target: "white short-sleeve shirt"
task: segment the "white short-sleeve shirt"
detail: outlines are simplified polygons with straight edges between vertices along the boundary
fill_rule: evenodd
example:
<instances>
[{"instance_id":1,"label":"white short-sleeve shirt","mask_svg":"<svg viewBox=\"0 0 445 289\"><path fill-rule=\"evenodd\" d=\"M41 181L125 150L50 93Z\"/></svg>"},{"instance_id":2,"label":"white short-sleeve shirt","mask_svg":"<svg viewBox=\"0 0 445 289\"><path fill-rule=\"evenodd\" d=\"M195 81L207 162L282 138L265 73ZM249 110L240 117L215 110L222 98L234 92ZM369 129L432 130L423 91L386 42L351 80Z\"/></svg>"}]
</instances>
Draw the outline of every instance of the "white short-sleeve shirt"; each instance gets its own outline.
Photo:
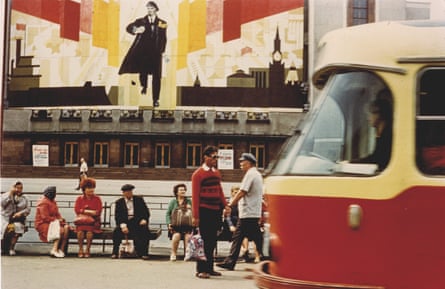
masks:
<instances>
[{"instance_id":1,"label":"white short-sleeve shirt","mask_svg":"<svg viewBox=\"0 0 445 289\"><path fill-rule=\"evenodd\" d=\"M261 216L262 205L263 187L263 180L262 176L256 167L251 167L246 173L243 178L240 188L240 190L246 191L248 193L242 198L241 198L238 204L239 216L240 219L245 218L260 218Z\"/></svg>"}]
</instances>

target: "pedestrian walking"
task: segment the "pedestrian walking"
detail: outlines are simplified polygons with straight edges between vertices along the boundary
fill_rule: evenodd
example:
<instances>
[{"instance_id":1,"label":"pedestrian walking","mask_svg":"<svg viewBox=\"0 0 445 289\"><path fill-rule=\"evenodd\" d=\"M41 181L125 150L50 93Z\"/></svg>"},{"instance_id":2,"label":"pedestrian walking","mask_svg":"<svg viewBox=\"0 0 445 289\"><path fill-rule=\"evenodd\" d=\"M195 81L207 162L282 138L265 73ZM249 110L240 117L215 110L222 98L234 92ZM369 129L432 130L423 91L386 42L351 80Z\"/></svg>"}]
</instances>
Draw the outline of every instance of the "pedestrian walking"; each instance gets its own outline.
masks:
<instances>
[{"instance_id":1,"label":"pedestrian walking","mask_svg":"<svg viewBox=\"0 0 445 289\"><path fill-rule=\"evenodd\" d=\"M250 240L254 241L257 251L262 255L263 247L263 242L262 233L260 227L260 221L262 209L263 183L262 177L256 167L256 159L254 155L250 153L243 153L240 159L240 167L245 173L239 190L229 204L229 208L238 204L239 218L233 235L231 247L229 255L225 258L224 262L217 264L218 267L229 270L234 270L240 251L243 241L246 237Z\"/></svg>"}]
</instances>

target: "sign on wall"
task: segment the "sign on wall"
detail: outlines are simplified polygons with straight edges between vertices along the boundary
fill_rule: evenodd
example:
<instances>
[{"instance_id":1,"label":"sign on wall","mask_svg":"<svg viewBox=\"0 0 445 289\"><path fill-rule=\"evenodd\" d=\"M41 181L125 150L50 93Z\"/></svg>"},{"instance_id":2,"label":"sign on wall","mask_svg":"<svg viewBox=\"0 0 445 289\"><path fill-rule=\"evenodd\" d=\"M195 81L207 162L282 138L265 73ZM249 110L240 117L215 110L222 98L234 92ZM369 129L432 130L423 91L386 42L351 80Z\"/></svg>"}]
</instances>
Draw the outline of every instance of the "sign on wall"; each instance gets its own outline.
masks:
<instances>
[{"instance_id":1,"label":"sign on wall","mask_svg":"<svg viewBox=\"0 0 445 289\"><path fill-rule=\"evenodd\" d=\"M229 170L234 169L234 157L233 150L229 149L219 149L218 152L219 157L218 162L218 169L223 170Z\"/></svg>"},{"instance_id":2,"label":"sign on wall","mask_svg":"<svg viewBox=\"0 0 445 289\"><path fill-rule=\"evenodd\" d=\"M47 145L32 145L33 167L48 167L49 165L49 146Z\"/></svg>"}]
</instances>

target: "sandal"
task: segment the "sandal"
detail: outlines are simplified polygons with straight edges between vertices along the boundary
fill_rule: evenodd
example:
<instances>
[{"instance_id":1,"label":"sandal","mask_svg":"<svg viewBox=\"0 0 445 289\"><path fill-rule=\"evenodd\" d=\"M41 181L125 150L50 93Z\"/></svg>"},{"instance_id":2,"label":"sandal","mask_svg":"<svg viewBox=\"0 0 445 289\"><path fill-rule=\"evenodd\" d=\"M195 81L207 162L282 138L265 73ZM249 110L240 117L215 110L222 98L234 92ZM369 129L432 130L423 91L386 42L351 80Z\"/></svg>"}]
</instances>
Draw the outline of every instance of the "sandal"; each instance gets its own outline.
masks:
<instances>
[{"instance_id":1,"label":"sandal","mask_svg":"<svg viewBox=\"0 0 445 289\"><path fill-rule=\"evenodd\" d=\"M202 279L209 279L210 277L210 275L208 273L204 272L199 272L201 273L196 273L195 276Z\"/></svg>"},{"instance_id":2,"label":"sandal","mask_svg":"<svg viewBox=\"0 0 445 289\"><path fill-rule=\"evenodd\" d=\"M80 252L78 254L78 258L83 258L84 256L84 254Z\"/></svg>"}]
</instances>

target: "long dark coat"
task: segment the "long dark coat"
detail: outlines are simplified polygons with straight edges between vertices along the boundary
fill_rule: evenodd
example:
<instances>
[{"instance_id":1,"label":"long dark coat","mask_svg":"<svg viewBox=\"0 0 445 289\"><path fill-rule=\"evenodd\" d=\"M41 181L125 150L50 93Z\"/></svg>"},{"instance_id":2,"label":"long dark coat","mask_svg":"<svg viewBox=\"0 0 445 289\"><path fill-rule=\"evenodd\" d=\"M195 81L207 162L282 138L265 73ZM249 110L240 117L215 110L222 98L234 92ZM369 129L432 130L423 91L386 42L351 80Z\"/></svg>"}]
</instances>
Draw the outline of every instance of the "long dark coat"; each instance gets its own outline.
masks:
<instances>
[{"instance_id":1,"label":"long dark coat","mask_svg":"<svg viewBox=\"0 0 445 289\"><path fill-rule=\"evenodd\" d=\"M166 38L167 22L156 17L153 24L149 24L148 16L137 19L126 27L127 32L136 36L128 52L123 61L119 70L119 74L132 73L152 73L157 72L161 74L162 63L161 59L166 47ZM133 31L142 26L146 29L143 33L137 34Z\"/></svg>"}]
</instances>

